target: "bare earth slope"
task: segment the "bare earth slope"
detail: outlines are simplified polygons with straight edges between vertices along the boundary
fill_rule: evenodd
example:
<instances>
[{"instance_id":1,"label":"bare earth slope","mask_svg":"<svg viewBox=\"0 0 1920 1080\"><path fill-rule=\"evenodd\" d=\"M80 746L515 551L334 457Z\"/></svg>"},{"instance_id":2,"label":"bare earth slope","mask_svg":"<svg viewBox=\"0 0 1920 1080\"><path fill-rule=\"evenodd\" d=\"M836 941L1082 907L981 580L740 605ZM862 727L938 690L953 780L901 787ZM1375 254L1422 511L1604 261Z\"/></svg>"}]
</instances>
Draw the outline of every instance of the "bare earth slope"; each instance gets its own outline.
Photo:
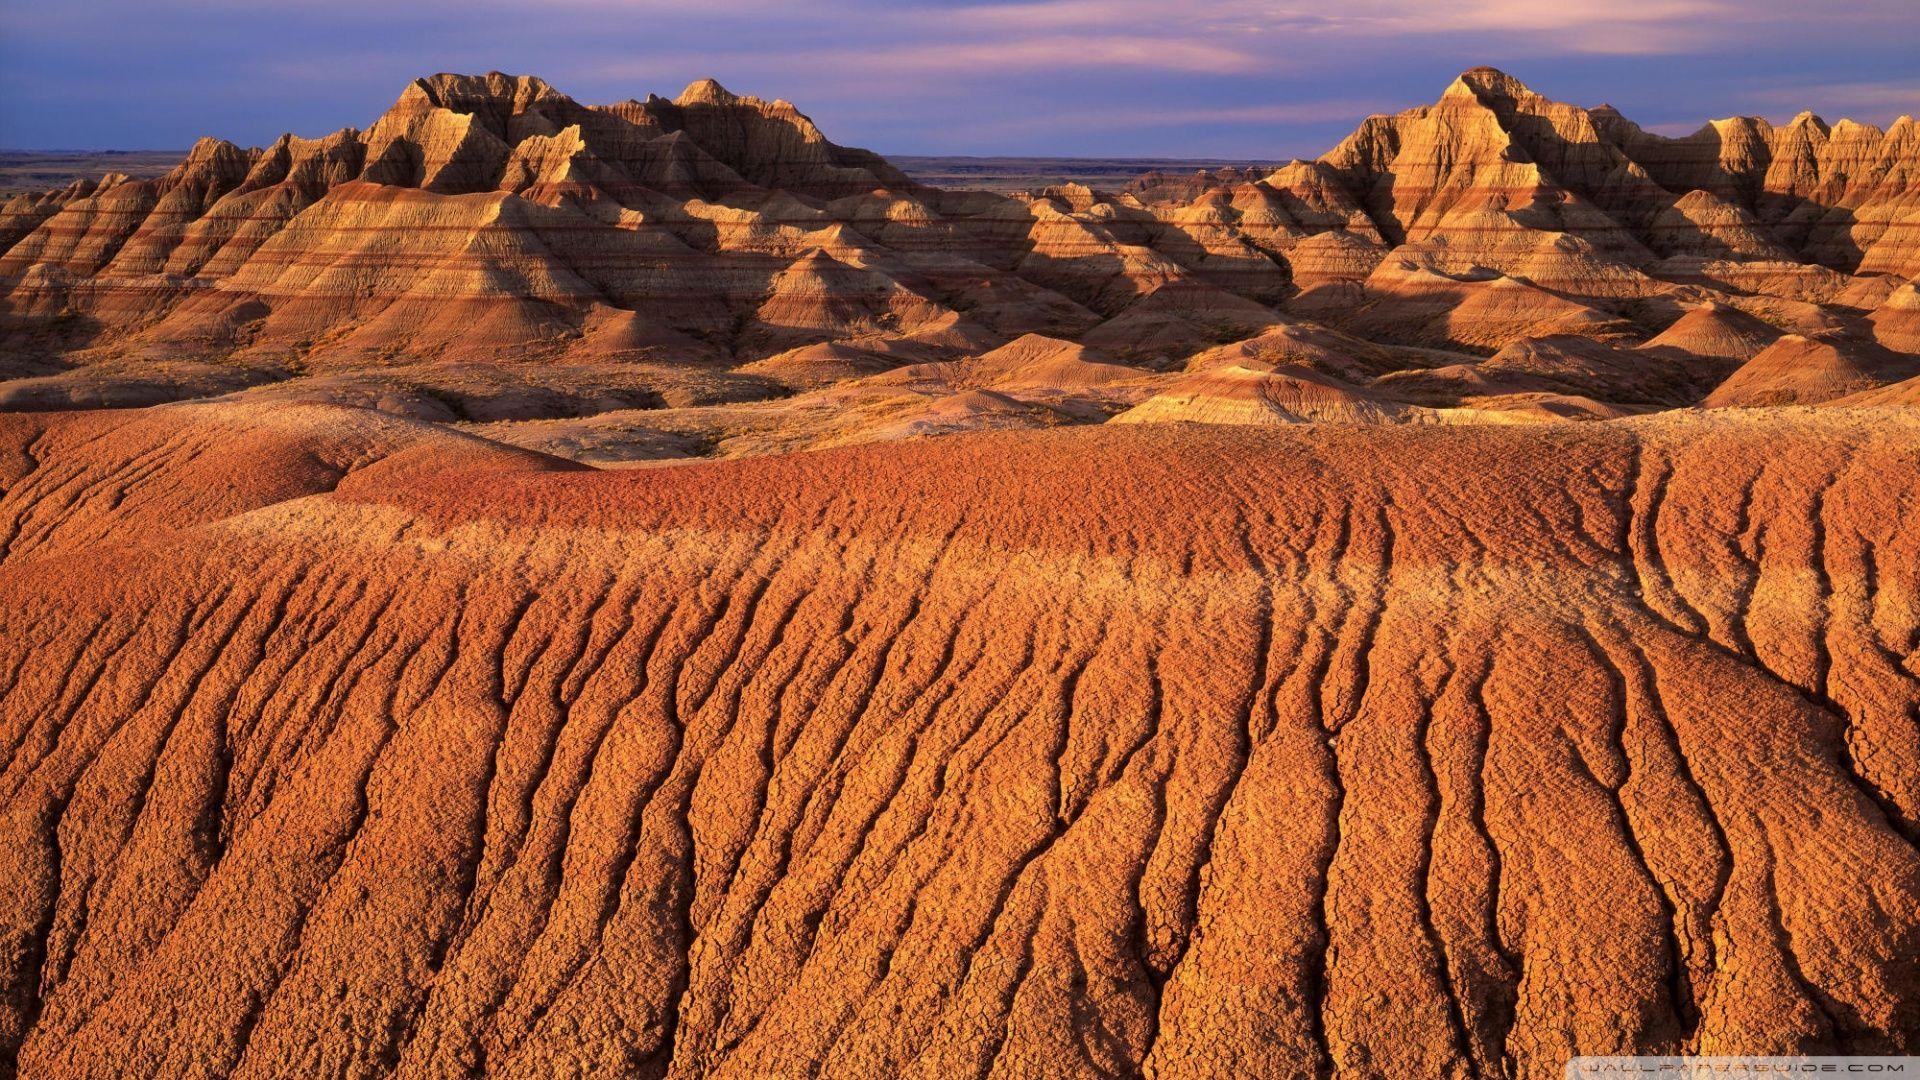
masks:
<instances>
[{"instance_id":1,"label":"bare earth slope","mask_svg":"<svg viewBox=\"0 0 1920 1080\"><path fill-rule=\"evenodd\" d=\"M1920 1049L1920 739L1920 532L1920 424L1901 411L1688 412L1623 423L1531 427L1227 428L1157 425L996 434L625 473L594 473L429 426L346 409L216 405L0 418L0 1055L23 1076L1153 1076L1556 1077L1571 1052Z\"/></svg>"}]
</instances>

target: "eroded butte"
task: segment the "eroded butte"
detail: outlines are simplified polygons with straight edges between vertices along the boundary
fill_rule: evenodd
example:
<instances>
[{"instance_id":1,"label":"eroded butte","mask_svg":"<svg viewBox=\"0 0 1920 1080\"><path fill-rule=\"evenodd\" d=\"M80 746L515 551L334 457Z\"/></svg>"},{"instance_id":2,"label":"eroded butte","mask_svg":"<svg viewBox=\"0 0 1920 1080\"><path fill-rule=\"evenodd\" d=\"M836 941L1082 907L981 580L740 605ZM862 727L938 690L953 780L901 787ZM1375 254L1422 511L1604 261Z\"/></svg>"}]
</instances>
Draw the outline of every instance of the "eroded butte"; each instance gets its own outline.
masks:
<instances>
[{"instance_id":1,"label":"eroded butte","mask_svg":"<svg viewBox=\"0 0 1920 1080\"><path fill-rule=\"evenodd\" d=\"M413 82L371 127L247 149L207 138L164 177L87 181L0 204L0 410L125 406L193 398L351 405L458 426L489 438L603 466L750 455L964 431L1128 422L1524 423L1603 418L1691 406L1843 405L1912 397L1920 371L1920 141L1914 124L1720 119L1681 139L1648 133L1612 109L1556 103L1490 67L1464 72L1431 105L1371 118L1320 159L1178 177L1147 175L1117 192L1067 184L1009 195L920 185L871 152L838 146L792 104L735 95L709 79L667 98L588 107L534 77L438 75Z\"/></svg>"}]
</instances>

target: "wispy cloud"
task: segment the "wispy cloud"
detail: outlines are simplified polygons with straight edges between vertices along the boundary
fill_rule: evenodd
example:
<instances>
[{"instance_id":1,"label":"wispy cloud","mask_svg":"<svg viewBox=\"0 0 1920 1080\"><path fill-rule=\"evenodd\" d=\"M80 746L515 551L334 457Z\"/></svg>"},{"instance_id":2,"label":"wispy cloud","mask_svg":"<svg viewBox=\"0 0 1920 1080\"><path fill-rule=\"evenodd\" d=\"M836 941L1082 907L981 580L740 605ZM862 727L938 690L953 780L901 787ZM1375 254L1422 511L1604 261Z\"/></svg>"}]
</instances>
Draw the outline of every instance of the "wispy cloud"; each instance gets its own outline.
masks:
<instances>
[{"instance_id":1,"label":"wispy cloud","mask_svg":"<svg viewBox=\"0 0 1920 1080\"><path fill-rule=\"evenodd\" d=\"M1153 32L1161 41L1228 40L1276 42L1294 37L1399 40L1409 37L1477 35L1500 40L1527 41L1555 52L1654 55L1685 51L1726 35L1728 21L1748 17L1757 5L1718 0L1468 0L1440 5L1424 0L1364 0L1311 6L1254 0L1220 0L1200 6L1131 0L1033 0L967 6L956 12L943 11L940 17L963 29L989 28L1012 34L1122 26Z\"/></svg>"},{"instance_id":2,"label":"wispy cloud","mask_svg":"<svg viewBox=\"0 0 1920 1080\"><path fill-rule=\"evenodd\" d=\"M540 74L587 101L674 92L691 79L712 74L739 91L794 100L838 139L903 152L1188 153L1261 159L1317 152L1362 115L1430 101L1458 70L1485 62L1508 68L1555 97L1587 103L1610 100L1646 123L1689 130L1708 115L1812 109L1880 122L1920 109L1920 25L1910 0L1491 0L956 0L545 0L332 0L326 5L259 4L257 0L108 0L38 5L0 1L0 146L184 144L203 131L263 143L285 127L311 134L368 122L412 76L439 70L508 70Z\"/></svg>"},{"instance_id":3,"label":"wispy cloud","mask_svg":"<svg viewBox=\"0 0 1920 1080\"><path fill-rule=\"evenodd\" d=\"M849 47L788 50L773 54L737 49L701 52L699 58L707 64L732 68L753 66L764 72L841 72L856 78L885 77L895 79L955 74L975 75L1016 71L1064 72L1086 69L1129 70L1228 74L1258 71L1266 62L1249 51L1197 40L1164 40L1149 36L1109 35L1031 37L1007 40L923 41L883 41ZM589 65L585 70L595 77L642 78L681 58L641 55Z\"/></svg>"},{"instance_id":4,"label":"wispy cloud","mask_svg":"<svg viewBox=\"0 0 1920 1080\"><path fill-rule=\"evenodd\" d=\"M1069 135L1075 132L1149 132L1199 127L1256 129L1301 124L1351 124L1370 113L1388 111L1400 104L1364 99L1339 100L1217 108L1202 106L1163 108L1096 108L1056 109L964 121L955 127L955 133L973 139L993 138L1022 139L1038 134Z\"/></svg>"},{"instance_id":5,"label":"wispy cloud","mask_svg":"<svg viewBox=\"0 0 1920 1080\"><path fill-rule=\"evenodd\" d=\"M1790 115L1803 109L1811 109L1831 119L1847 116L1864 116L1880 118L1895 114L1920 115L1920 77L1912 80L1807 84L1765 87L1755 93L1756 100L1765 104L1764 111Z\"/></svg>"},{"instance_id":6,"label":"wispy cloud","mask_svg":"<svg viewBox=\"0 0 1920 1080\"><path fill-rule=\"evenodd\" d=\"M972 72L1010 70L1056 71L1089 68L1126 69L1230 74L1255 71L1263 61L1251 52L1203 40L1186 40L1124 35L1057 36L965 42L883 46L853 54L837 53L821 57L822 61L852 59L869 67L904 75L928 72Z\"/></svg>"}]
</instances>

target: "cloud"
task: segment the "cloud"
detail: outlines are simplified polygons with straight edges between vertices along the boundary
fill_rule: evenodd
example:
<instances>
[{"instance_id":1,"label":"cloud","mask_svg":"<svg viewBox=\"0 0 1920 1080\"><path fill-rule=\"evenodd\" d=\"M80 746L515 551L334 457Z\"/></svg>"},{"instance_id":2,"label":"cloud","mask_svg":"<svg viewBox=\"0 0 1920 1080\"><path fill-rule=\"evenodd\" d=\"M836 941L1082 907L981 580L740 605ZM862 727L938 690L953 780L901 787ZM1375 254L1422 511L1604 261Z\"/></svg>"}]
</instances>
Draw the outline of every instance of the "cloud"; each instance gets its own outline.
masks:
<instances>
[{"instance_id":1,"label":"cloud","mask_svg":"<svg viewBox=\"0 0 1920 1080\"><path fill-rule=\"evenodd\" d=\"M1257 70L1262 60L1251 52L1200 40L1173 40L1144 36L1111 35L1107 36L1063 36L939 44L881 47L866 59L867 66L907 74L930 71L1061 70L1087 67L1213 73L1236 73Z\"/></svg>"},{"instance_id":2,"label":"cloud","mask_svg":"<svg viewBox=\"0 0 1920 1080\"><path fill-rule=\"evenodd\" d=\"M1142 0L1032 0L1028 2L973 4L940 15L963 33L989 30L1014 35L1037 31L1062 32L1120 28L1174 42L1330 39L1399 41L1420 36L1477 35L1493 40L1527 41L1557 52L1650 55L1683 51L1727 34L1728 27L1766 3L1736 5L1727 0L1482 0L1438 4L1420 0L1354 0L1308 6L1259 0L1221 0L1194 7Z\"/></svg>"},{"instance_id":3,"label":"cloud","mask_svg":"<svg viewBox=\"0 0 1920 1080\"><path fill-rule=\"evenodd\" d=\"M1229 129L1275 127L1297 124L1354 124L1371 113L1392 111L1404 104L1365 99L1336 100L1227 107L1096 108L1056 109L964 121L953 128L953 134L976 140L997 136L1019 140L1038 134L1070 135L1074 133L1135 132L1201 127Z\"/></svg>"},{"instance_id":4,"label":"cloud","mask_svg":"<svg viewBox=\"0 0 1920 1080\"><path fill-rule=\"evenodd\" d=\"M670 0L334 0L324 5L262 5L253 0L110 0L34 5L0 2L0 145L184 145L202 131L262 143L286 128L312 133L369 122L410 77L433 71L498 69L539 74L586 101L668 92L708 74L740 91L794 100L837 139L900 152L1169 153L1202 152L1251 158L1315 152L1361 115L1430 101L1459 70L1486 62L1509 69L1552 97L1589 102L1609 99L1648 123L1680 125L1712 114L1814 108L1880 122L1915 108L1920 27L1909 0L1854 0L1829 6L1790 0L1216 0L1188 5L1162 0Z\"/></svg>"},{"instance_id":5,"label":"cloud","mask_svg":"<svg viewBox=\"0 0 1920 1080\"><path fill-rule=\"evenodd\" d=\"M1902 81L1848 82L1807 85L1768 86L1755 93L1756 99L1789 115L1804 109L1811 109L1833 119L1849 115L1863 115L1883 117L1899 114L1911 116L1920 115L1920 79Z\"/></svg>"},{"instance_id":6,"label":"cloud","mask_svg":"<svg viewBox=\"0 0 1920 1080\"><path fill-rule=\"evenodd\" d=\"M1010 71L1068 71L1087 68L1230 74L1256 71L1264 62L1252 52L1198 40L1170 40L1145 36L1091 35L1017 38L1002 40L882 43L850 49L806 50L781 54L774 62L788 70L851 70L898 77L959 73L970 74ZM718 62L740 64L755 58L734 52L713 57Z\"/></svg>"}]
</instances>

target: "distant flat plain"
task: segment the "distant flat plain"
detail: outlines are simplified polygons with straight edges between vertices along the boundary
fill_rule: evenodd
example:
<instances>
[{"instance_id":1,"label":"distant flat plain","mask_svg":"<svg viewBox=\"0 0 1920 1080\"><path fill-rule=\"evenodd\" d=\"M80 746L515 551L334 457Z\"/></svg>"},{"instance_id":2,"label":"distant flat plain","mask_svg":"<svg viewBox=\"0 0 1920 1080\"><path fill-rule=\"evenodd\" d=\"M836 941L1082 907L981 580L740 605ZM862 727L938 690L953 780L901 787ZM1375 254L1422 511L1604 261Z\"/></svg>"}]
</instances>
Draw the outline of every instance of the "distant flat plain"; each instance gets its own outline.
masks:
<instances>
[{"instance_id":1,"label":"distant flat plain","mask_svg":"<svg viewBox=\"0 0 1920 1080\"><path fill-rule=\"evenodd\" d=\"M1108 189L1122 187L1139 176L1152 172L1175 175L1268 163L1222 159L1019 157L948 157L888 155L888 160L917 181L938 187L979 189L1003 192L1019 191L1070 182Z\"/></svg>"},{"instance_id":2,"label":"distant flat plain","mask_svg":"<svg viewBox=\"0 0 1920 1080\"><path fill-rule=\"evenodd\" d=\"M136 179L162 175L179 163L185 155L185 150L116 151L0 150L0 194L12 194L24 191L35 192L65 186L77 178L98 179L103 175L118 172Z\"/></svg>"},{"instance_id":3,"label":"distant flat plain","mask_svg":"<svg viewBox=\"0 0 1920 1080\"><path fill-rule=\"evenodd\" d=\"M1070 182L1115 189L1148 172L1179 174L1254 163L1221 159L891 156L888 160L915 179L932 186L1011 192ZM165 174L185 156L186 150L116 151L0 150L0 195L62 187L78 178L94 179L116 171L137 179Z\"/></svg>"}]
</instances>

